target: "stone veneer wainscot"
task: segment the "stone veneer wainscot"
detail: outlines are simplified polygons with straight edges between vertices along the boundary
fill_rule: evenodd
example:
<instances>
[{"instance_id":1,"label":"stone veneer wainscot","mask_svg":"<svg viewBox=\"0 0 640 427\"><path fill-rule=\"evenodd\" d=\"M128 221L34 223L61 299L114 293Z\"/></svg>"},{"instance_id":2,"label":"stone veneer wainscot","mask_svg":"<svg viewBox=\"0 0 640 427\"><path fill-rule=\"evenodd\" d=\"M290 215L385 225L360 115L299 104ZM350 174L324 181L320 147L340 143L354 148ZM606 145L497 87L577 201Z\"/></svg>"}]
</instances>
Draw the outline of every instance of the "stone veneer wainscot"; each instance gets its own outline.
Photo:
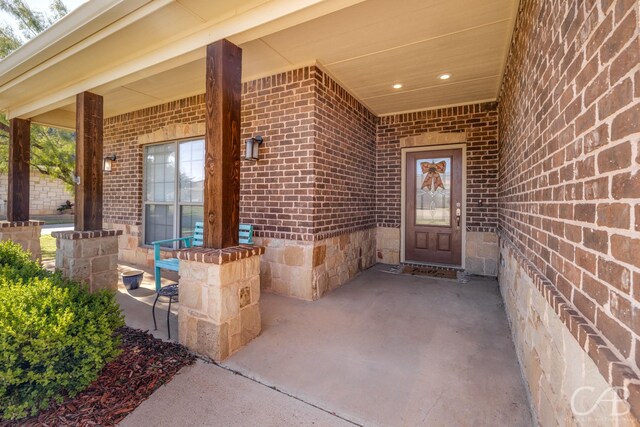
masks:
<instances>
[{"instance_id":1,"label":"stone veneer wainscot","mask_svg":"<svg viewBox=\"0 0 640 427\"><path fill-rule=\"evenodd\" d=\"M261 323L259 303L260 295L260 257L264 252L264 248L259 246L242 245L224 249L191 248L178 251L180 278L179 337L181 343L197 353L204 355L218 362L225 359L257 336L261 330Z\"/></svg>"},{"instance_id":2,"label":"stone veneer wainscot","mask_svg":"<svg viewBox=\"0 0 640 427\"><path fill-rule=\"evenodd\" d=\"M30 252L33 260L41 260L41 249L40 242L41 228L45 223L41 221L0 221L0 241L12 241L20 245L25 250Z\"/></svg>"},{"instance_id":3,"label":"stone veneer wainscot","mask_svg":"<svg viewBox=\"0 0 640 427\"><path fill-rule=\"evenodd\" d=\"M65 231L53 232L52 236L56 238L56 270L61 271L64 277L86 283L87 283L91 292L105 289L112 290L117 290L118 282L117 261L118 257L118 237L123 233L119 230L97 230L95 231Z\"/></svg>"}]
</instances>

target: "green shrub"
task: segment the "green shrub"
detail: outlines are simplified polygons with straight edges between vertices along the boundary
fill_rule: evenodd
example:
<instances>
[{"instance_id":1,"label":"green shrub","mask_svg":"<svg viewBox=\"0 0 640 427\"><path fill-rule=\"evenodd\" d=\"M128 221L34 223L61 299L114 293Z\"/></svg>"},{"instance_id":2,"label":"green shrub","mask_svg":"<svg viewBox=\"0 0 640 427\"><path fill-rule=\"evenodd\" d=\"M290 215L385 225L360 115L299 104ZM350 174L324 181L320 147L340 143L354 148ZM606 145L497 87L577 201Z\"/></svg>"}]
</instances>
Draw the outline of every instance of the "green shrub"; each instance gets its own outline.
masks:
<instances>
[{"instance_id":1,"label":"green shrub","mask_svg":"<svg viewBox=\"0 0 640 427\"><path fill-rule=\"evenodd\" d=\"M2 242L0 246L0 419L14 419L34 414L48 407L52 400L59 402L67 395L72 396L87 387L98 375L103 366L118 353L119 340L114 330L124 324L114 293L106 291L90 294L85 287L75 282L63 279L60 275L48 272L30 260L29 256L13 244Z\"/></svg>"}]
</instances>

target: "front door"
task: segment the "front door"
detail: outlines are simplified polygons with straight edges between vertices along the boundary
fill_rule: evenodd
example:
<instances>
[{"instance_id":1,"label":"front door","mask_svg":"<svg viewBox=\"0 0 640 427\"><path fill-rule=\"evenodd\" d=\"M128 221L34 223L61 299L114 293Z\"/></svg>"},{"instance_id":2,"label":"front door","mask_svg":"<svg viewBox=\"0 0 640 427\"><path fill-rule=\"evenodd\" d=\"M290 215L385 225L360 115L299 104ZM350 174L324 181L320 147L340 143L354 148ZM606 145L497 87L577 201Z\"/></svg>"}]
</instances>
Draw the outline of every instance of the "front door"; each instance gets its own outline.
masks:
<instances>
[{"instance_id":1,"label":"front door","mask_svg":"<svg viewBox=\"0 0 640 427\"><path fill-rule=\"evenodd\" d=\"M435 151L410 152L406 154L406 196L405 237L405 262L430 263L452 265L461 265L462 237L462 149L444 149Z\"/></svg>"}]
</instances>

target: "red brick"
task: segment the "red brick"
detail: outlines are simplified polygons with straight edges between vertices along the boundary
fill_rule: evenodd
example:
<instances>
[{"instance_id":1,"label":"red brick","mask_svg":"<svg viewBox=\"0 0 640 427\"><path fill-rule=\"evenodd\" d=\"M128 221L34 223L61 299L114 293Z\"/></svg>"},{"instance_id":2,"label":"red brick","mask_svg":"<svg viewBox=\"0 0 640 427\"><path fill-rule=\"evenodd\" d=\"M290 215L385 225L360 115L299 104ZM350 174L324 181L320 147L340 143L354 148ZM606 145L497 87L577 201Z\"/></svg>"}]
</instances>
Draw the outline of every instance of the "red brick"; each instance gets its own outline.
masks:
<instances>
[{"instance_id":1,"label":"red brick","mask_svg":"<svg viewBox=\"0 0 640 427\"><path fill-rule=\"evenodd\" d=\"M611 195L615 200L626 198L636 199L640 198L640 171L636 171L635 174L630 173L624 173L613 176L612 187Z\"/></svg>"},{"instance_id":2,"label":"red brick","mask_svg":"<svg viewBox=\"0 0 640 427\"><path fill-rule=\"evenodd\" d=\"M630 355L632 339L629 330L624 327L619 323L604 312L600 310L597 310L597 317L596 324L597 328L601 330L605 336L626 359Z\"/></svg>"},{"instance_id":3,"label":"red brick","mask_svg":"<svg viewBox=\"0 0 640 427\"><path fill-rule=\"evenodd\" d=\"M605 254L608 253L608 246L609 234L603 230L599 230L587 227L583 227L583 242L585 247L586 247Z\"/></svg>"},{"instance_id":4,"label":"red brick","mask_svg":"<svg viewBox=\"0 0 640 427\"><path fill-rule=\"evenodd\" d=\"M606 227L628 229L630 224L630 208L629 204L623 203L616 203L612 204L598 204L597 209L597 225Z\"/></svg>"},{"instance_id":5,"label":"red brick","mask_svg":"<svg viewBox=\"0 0 640 427\"><path fill-rule=\"evenodd\" d=\"M617 111L624 108L630 104L633 98L633 84L631 78L627 78L612 89L603 98L598 101L598 119L603 120L613 114Z\"/></svg>"},{"instance_id":6,"label":"red brick","mask_svg":"<svg viewBox=\"0 0 640 427\"><path fill-rule=\"evenodd\" d=\"M596 307L594 303L590 300L581 292L576 290L573 296L573 303L580 313L593 323L597 320L595 319Z\"/></svg>"},{"instance_id":7,"label":"red brick","mask_svg":"<svg viewBox=\"0 0 640 427\"><path fill-rule=\"evenodd\" d=\"M598 278L610 284L626 294L630 294L631 274L629 270L621 265L612 261L610 261L600 257L598 260Z\"/></svg>"},{"instance_id":8,"label":"red brick","mask_svg":"<svg viewBox=\"0 0 640 427\"><path fill-rule=\"evenodd\" d=\"M583 249L579 247L575 249L575 256L576 264L583 269L593 274L596 274L596 265L597 267L596 259L596 255Z\"/></svg>"},{"instance_id":9,"label":"red brick","mask_svg":"<svg viewBox=\"0 0 640 427\"><path fill-rule=\"evenodd\" d=\"M591 223L595 223L595 211L596 213L595 206L597 205L591 204L576 204L574 210L574 214L575 220L585 222Z\"/></svg>"},{"instance_id":10,"label":"red brick","mask_svg":"<svg viewBox=\"0 0 640 427\"><path fill-rule=\"evenodd\" d=\"M631 143L627 141L627 142L616 145L603 151L598 154L598 171L601 173L608 172L625 168L631 165L632 156L631 155Z\"/></svg>"},{"instance_id":11,"label":"red brick","mask_svg":"<svg viewBox=\"0 0 640 427\"><path fill-rule=\"evenodd\" d=\"M610 69L610 82L613 84L622 78L637 65L640 60L640 39L636 38L633 42L628 45L612 63Z\"/></svg>"},{"instance_id":12,"label":"red brick","mask_svg":"<svg viewBox=\"0 0 640 427\"><path fill-rule=\"evenodd\" d=\"M609 289L606 285L599 281L586 274L583 275L582 289L585 293L595 300L600 306L603 306L609 302Z\"/></svg>"},{"instance_id":13,"label":"red brick","mask_svg":"<svg viewBox=\"0 0 640 427\"><path fill-rule=\"evenodd\" d=\"M610 13L598 26L592 33L589 41L586 47L587 58L589 58L596 53L607 37L608 37L612 30L613 24L613 17Z\"/></svg>"},{"instance_id":14,"label":"red brick","mask_svg":"<svg viewBox=\"0 0 640 427\"><path fill-rule=\"evenodd\" d=\"M615 26L615 30L606 41L605 41L600 50L600 60L602 64L609 62L624 46L633 36L637 28L638 22L635 9L621 22Z\"/></svg>"},{"instance_id":15,"label":"red brick","mask_svg":"<svg viewBox=\"0 0 640 427\"><path fill-rule=\"evenodd\" d=\"M613 121L611 127L611 140L618 140L626 137L633 133L637 133L640 132L640 120L637 119L640 117L640 104L636 103L633 107L627 109L616 116Z\"/></svg>"},{"instance_id":16,"label":"red brick","mask_svg":"<svg viewBox=\"0 0 640 427\"><path fill-rule=\"evenodd\" d=\"M617 259L625 263L633 265L640 268L640 239L619 235L611 235L611 254Z\"/></svg>"}]
</instances>

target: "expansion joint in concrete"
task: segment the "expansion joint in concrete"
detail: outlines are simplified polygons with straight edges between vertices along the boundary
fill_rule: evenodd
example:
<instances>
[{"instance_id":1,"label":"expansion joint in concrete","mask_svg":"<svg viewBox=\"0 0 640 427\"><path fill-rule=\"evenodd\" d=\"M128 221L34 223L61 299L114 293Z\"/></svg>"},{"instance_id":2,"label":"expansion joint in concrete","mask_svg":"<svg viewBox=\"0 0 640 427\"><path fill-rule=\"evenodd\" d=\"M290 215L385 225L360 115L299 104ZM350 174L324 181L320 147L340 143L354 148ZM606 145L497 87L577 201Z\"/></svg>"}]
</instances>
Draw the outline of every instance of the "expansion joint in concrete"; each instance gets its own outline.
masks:
<instances>
[{"instance_id":1,"label":"expansion joint in concrete","mask_svg":"<svg viewBox=\"0 0 640 427\"><path fill-rule=\"evenodd\" d=\"M264 383L257 379L246 375L240 371L227 367L212 360L198 355L199 358L207 363L211 363L227 371L240 376L260 385L266 387L286 396L301 402L305 404L351 424L360 427L364 426L344 416L307 401L299 397L282 390L275 386Z\"/></svg>"}]
</instances>

